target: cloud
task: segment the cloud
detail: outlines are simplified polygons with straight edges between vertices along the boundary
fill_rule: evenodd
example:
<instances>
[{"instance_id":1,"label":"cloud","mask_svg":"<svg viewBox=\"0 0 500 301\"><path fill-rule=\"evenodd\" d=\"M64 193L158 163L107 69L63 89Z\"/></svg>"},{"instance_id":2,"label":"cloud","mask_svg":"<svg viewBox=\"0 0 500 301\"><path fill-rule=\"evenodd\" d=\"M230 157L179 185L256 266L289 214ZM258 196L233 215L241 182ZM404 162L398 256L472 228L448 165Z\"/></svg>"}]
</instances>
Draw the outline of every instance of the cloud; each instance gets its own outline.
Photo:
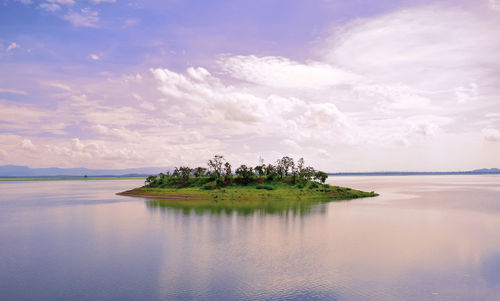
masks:
<instances>
[{"instance_id":1,"label":"cloud","mask_svg":"<svg viewBox=\"0 0 500 301\"><path fill-rule=\"evenodd\" d=\"M99 60L100 58L98 55L94 54L90 54L89 57L90 59L95 60Z\"/></svg>"},{"instance_id":2,"label":"cloud","mask_svg":"<svg viewBox=\"0 0 500 301\"><path fill-rule=\"evenodd\" d=\"M55 3L63 5L71 5L75 4L75 0L47 0L48 3Z\"/></svg>"},{"instance_id":3,"label":"cloud","mask_svg":"<svg viewBox=\"0 0 500 301\"><path fill-rule=\"evenodd\" d=\"M323 149L319 149L317 152L317 154L320 158L324 159L328 159L332 158L331 152L328 151Z\"/></svg>"},{"instance_id":4,"label":"cloud","mask_svg":"<svg viewBox=\"0 0 500 301\"><path fill-rule=\"evenodd\" d=\"M26 91L13 89L6 89L0 88L0 93L9 93L23 95L27 95L28 93Z\"/></svg>"},{"instance_id":5,"label":"cloud","mask_svg":"<svg viewBox=\"0 0 500 301\"><path fill-rule=\"evenodd\" d=\"M482 14L480 11L470 11L457 7L443 7L436 5L431 5L396 11L374 18L355 21L339 29L328 41L323 52L326 60L333 64L364 75L377 82L397 82L422 90L450 89L469 84L472 78L484 80L484 76L497 64L491 65L500 50L499 36L495 33L500 24L500 19Z\"/></svg>"},{"instance_id":6,"label":"cloud","mask_svg":"<svg viewBox=\"0 0 500 301\"><path fill-rule=\"evenodd\" d=\"M75 1L73 0L47 0L47 1L40 4L39 7L47 11L53 12L57 11L61 9L61 5L66 6L71 6L75 4Z\"/></svg>"},{"instance_id":7,"label":"cloud","mask_svg":"<svg viewBox=\"0 0 500 301\"><path fill-rule=\"evenodd\" d=\"M48 86L63 90L67 91L71 91L71 87L62 83L56 82L50 82L52 83L47 83Z\"/></svg>"},{"instance_id":8,"label":"cloud","mask_svg":"<svg viewBox=\"0 0 500 301\"><path fill-rule=\"evenodd\" d=\"M102 3L114 3L117 1L115 0L92 0L90 1L97 4Z\"/></svg>"},{"instance_id":9,"label":"cloud","mask_svg":"<svg viewBox=\"0 0 500 301\"><path fill-rule=\"evenodd\" d=\"M87 8L80 9L80 12L75 12L73 11L63 16L63 20L64 19L72 23L74 26L79 27L97 27L97 23L99 22L99 15L97 11L94 11L88 8Z\"/></svg>"},{"instance_id":10,"label":"cloud","mask_svg":"<svg viewBox=\"0 0 500 301\"><path fill-rule=\"evenodd\" d=\"M123 24L122 27L123 28L128 28L133 27L140 23L140 21L136 19L126 19Z\"/></svg>"},{"instance_id":11,"label":"cloud","mask_svg":"<svg viewBox=\"0 0 500 301\"><path fill-rule=\"evenodd\" d=\"M489 5L491 9L496 11L500 11L500 0L489 0Z\"/></svg>"},{"instance_id":12,"label":"cloud","mask_svg":"<svg viewBox=\"0 0 500 301\"><path fill-rule=\"evenodd\" d=\"M14 49L19 48L20 48L20 45L15 42L12 42L6 49L7 53L8 52Z\"/></svg>"},{"instance_id":13,"label":"cloud","mask_svg":"<svg viewBox=\"0 0 500 301\"><path fill-rule=\"evenodd\" d=\"M259 57L251 55L249 56L239 56L223 57L219 59L219 63L224 71L233 77L259 84L277 88L316 89L339 85L351 84L361 79L361 76L352 73L325 63L315 62L300 63L287 58L275 56Z\"/></svg>"},{"instance_id":14,"label":"cloud","mask_svg":"<svg viewBox=\"0 0 500 301\"><path fill-rule=\"evenodd\" d=\"M33 122L38 122L42 120L42 118L48 116L49 112L37 108L32 106L18 105L12 104L5 102L0 102L0 121L4 122L13 123L21 123L23 124Z\"/></svg>"},{"instance_id":15,"label":"cloud","mask_svg":"<svg viewBox=\"0 0 500 301\"><path fill-rule=\"evenodd\" d=\"M51 103L50 110L35 106L24 106L0 100L0 137L5 162L20 163L25 159L34 164L48 164L74 166L125 167L147 165L200 164L213 153L227 153L233 163L256 161L259 153L268 160L287 153L303 154L311 164L318 163L327 171L343 170L422 169L435 169L439 166L455 170L453 161L464 154L463 145L471 145L467 150L481 163L499 160L485 157L475 147L482 139L498 141L499 87L498 83L500 38L496 33L499 22L486 7L466 10L459 6L441 6L429 5L414 7L339 25L324 42L311 44L313 55L302 60L278 55L220 55L215 61L180 69L162 65L146 70L134 69L123 74L102 73L96 78L77 77L61 79L59 74L44 77L40 103ZM21 148L26 138L36 147L38 159L29 159L27 149ZM86 25L84 20L75 26L96 26L99 20L96 12L95 19ZM493 154L498 143L484 143ZM432 152L425 162L416 159ZM89 54L88 59L99 59L99 54ZM329 165L331 157L335 158L335 166ZM92 11L78 12L92 16Z\"/></svg>"},{"instance_id":16,"label":"cloud","mask_svg":"<svg viewBox=\"0 0 500 301\"><path fill-rule=\"evenodd\" d=\"M36 148L35 146L30 139L23 139L21 145L22 148L28 150L32 151L35 150L36 150Z\"/></svg>"},{"instance_id":17,"label":"cloud","mask_svg":"<svg viewBox=\"0 0 500 301\"><path fill-rule=\"evenodd\" d=\"M304 115L304 121L308 126L315 127L330 127L336 125L345 125L346 121L345 122L346 117L342 114L334 104L330 103L322 103L320 104L312 104L308 105L308 108Z\"/></svg>"},{"instance_id":18,"label":"cloud","mask_svg":"<svg viewBox=\"0 0 500 301\"><path fill-rule=\"evenodd\" d=\"M58 4L54 3L43 3L39 5L39 7L47 11L54 12L59 10L60 8L60 6Z\"/></svg>"},{"instance_id":19,"label":"cloud","mask_svg":"<svg viewBox=\"0 0 500 301\"><path fill-rule=\"evenodd\" d=\"M500 131L496 129L492 128L486 128L482 130L482 132L484 139L488 141L499 142L500 140Z\"/></svg>"}]
</instances>

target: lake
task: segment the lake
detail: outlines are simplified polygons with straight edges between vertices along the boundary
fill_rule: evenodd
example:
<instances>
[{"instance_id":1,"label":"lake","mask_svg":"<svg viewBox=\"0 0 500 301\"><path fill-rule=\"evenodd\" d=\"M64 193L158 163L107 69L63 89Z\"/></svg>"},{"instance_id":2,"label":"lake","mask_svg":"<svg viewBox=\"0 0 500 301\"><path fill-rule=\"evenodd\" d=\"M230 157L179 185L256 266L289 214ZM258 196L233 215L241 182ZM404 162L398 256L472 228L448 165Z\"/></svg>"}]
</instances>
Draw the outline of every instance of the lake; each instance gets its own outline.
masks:
<instances>
[{"instance_id":1,"label":"lake","mask_svg":"<svg viewBox=\"0 0 500 301\"><path fill-rule=\"evenodd\" d=\"M114 193L142 185L140 180L0 182L0 300L185 300L202 299L217 300L254 299L395 300L500 300L500 175L454 175L450 176L408 176L330 177L327 183L380 193L379 197L315 205L304 211L288 211L275 214L258 211L243 214L237 211L218 212L181 210L157 205L145 199L119 196Z\"/></svg>"}]
</instances>

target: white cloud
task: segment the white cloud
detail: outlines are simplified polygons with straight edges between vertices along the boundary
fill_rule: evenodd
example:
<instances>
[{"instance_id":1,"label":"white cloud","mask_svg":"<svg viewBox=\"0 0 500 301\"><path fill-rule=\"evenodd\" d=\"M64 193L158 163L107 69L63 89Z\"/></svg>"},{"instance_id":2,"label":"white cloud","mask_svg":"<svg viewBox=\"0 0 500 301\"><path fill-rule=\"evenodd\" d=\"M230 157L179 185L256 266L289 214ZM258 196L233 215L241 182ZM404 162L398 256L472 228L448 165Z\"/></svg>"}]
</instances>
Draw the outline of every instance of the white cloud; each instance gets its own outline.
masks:
<instances>
[{"instance_id":1,"label":"white cloud","mask_svg":"<svg viewBox=\"0 0 500 301\"><path fill-rule=\"evenodd\" d=\"M90 1L97 4L102 3L114 3L117 1L115 0L92 0Z\"/></svg>"},{"instance_id":2,"label":"white cloud","mask_svg":"<svg viewBox=\"0 0 500 301\"><path fill-rule=\"evenodd\" d=\"M30 139L23 139L21 145L22 148L28 150L32 150L30 151L36 150L36 148L35 146Z\"/></svg>"},{"instance_id":3,"label":"white cloud","mask_svg":"<svg viewBox=\"0 0 500 301\"><path fill-rule=\"evenodd\" d=\"M239 56L223 57L218 61L223 70L233 77L241 79L258 84L278 88L286 88L307 89L324 88L332 86L350 84L360 80L361 76L352 73L325 63L315 62L300 63L283 57L259 57L252 55L248 56Z\"/></svg>"},{"instance_id":4,"label":"white cloud","mask_svg":"<svg viewBox=\"0 0 500 301\"><path fill-rule=\"evenodd\" d=\"M300 150L300 145L299 147L298 143L290 139L284 139L280 141L280 145L281 144L286 147L287 151L293 151Z\"/></svg>"},{"instance_id":5,"label":"white cloud","mask_svg":"<svg viewBox=\"0 0 500 301\"><path fill-rule=\"evenodd\" d=\"M309 104L307 110L304 115L304 123L312 127L331 127L337 125L345 125L346 121L345 122L346 117L342 114L334 104L330 103L322 103L320 104Z\"/></svg>"},{"instance_id":6,"label":"white cloud","mask_svg":"<svg viewBox=\"0 0 500 301\"><path fill-rule=\"evenodd\" d=\"M95 60L99 60L100 58L98 55L94 54L90 54L89 57L90 59Z\"/></svg>"},{"instance_id":7,"label":"white cloud","mask_svg":"<svg viewBox=\"0 0 500 301\"><path fill-rule=\"evenodd\" d=\"M39 7L47 11L54 12L59 10L60 8L60 6L58 4L54 3L43 3L39 5Z\"/></svg>"},{"instance_id":8,"label":"white cloud","mask_svg":"<svg viewBox=\"0 0 500 301\"><path fill-rule=\"evenodd\" d=\"M73 11L63 16L63 20L64 19L70 22L75 26L78 27L97 27L97 23L99 22L99 15L97 11L94 11L88 8L83 8L79 12L75 12Z\"/></svg>"},{"instance_id":9,"label":"white cloud","mask_svg":"<svg viewBox=\"0 0 500 301\"><path fill-rule=\"evenodd\" d=\"M296 60L281 56L221 55L211 67L192 66L180 72L167 68L152 68L149 72L118 75L102 73L103 77L95 80L47 80L46 85L57 89L46 89L57 107L49 111L0 101L0 118L4 119L0 129L13 134L0 136L5 162L20 162L28 156L21 146L25 138L30 140L47 164L87 165L118 167L149 165L200 164L213 153L228 153L233 163L255 161L260 153L268 160L287 153L300 154L327 170L435 169L437 165L450 169L465 169L453 165L465 152L477 162L500 162L497 158L484 156L476 145L482 140L499 141L498 121L500 86L494 74L500 74L500 63L497 59L500 48L500 38L496 33L500 21L481 11L465 10L460 7L421 6L353 22L340 26L313 59ZM86 130L86 138L66 132L73 128ZM500 143L483 143L490 153L495 153ZM52 137L36 138L40 132L52 132ZM416 160L429 153L433 154L422 161ZM335 158L335 166L329 166L331 157ZM97 12L93 24L98 24ZM477 124L485 119L490 123Z\"/></svg>"},{"instance_id":10,"label":"white cloud","mask_svg":"<svg viewBox=\"0 0 500 301\"><path fill-rule=\"evenodd\" d=\"M42 118L49 115L49 111L42 110L32 106L20 105L12 104L5 102L0 102L0 121L11 123L20 123L24 124L32 122L38 122L42 120Z\"/></svg>"},{"instance_id":11,"label":"white cloud","mask_svg":"<svg viewBox=\"0 0 500 301\"><path fill-rule=\"evenodd\" d=\"M500 48L500 38L496 31L500 24L500 19L485 15L479 11L467 10L457 7L444 7L431 5L398 11L374 18L356 21L338 30L325 46L324 55L330 63L363 75L378 83L395 82L414 87L420 90L436 90L451 89L469 84L473 80L484 80L489 71L496 66L495 61Z\"/></svg>"},{"instance_id":12,"label":"white cloud","mask_svg":"<svg viewBox=\"0 0 500 301\"><path fill-rule=\"evenodd\" d=\"M12 42L6 49L7 53L8 52L14 49L19 48L20 48L20 45L15 42Z\"/></svg>"},{"instance_id":13,"label":"white cloud","mask_svg":"<svg viewBox=\"0 0 500 301\"><path fill-rule=\"evenodd\" d=\"M492 128L486 128L482 130L482 132L484 139L489 141L498 142L500 141L500 131L496 129Z\"/></svg>"},{"instance_id":14,"label":"white cloud","mask_svg":"<svg viewBox=\"0 0 500 301\"><path fill-rule=\"evenodd\" d=\"M47 2L51 3L55 3L65 5L71 5L75 4L75 0L47 0Z\"/></svg>"},{"instance_id":15,"label":"white cloud","mask_svg":"<svg viewBox=\"0 0 500 301\"><path fill-rule=\"evenodd\" d=\"M318 149L317 153L318 157L319 157L323 159L328 159L332 158L331 152L326 151L328 150L322 149Z\"/></svg>"},{"instance_id":16,"label":"white cloud","mask_svg":"<svg viewBox=\"0 0 500 301\"><path fill-rule=\"evenodd\" d=\"M491 9L496 11L500 11L500 0L489 0L489 4Z\"/></svg>"},{"instance_id":17,"label":"white cloud","mask_svg":"<svg viewBox=\"0 0 500 301\"><path fill-rule=\"evenodd\" d=\"M71 87L67 85L57 82L53 82L51 83L47 83L48 86L56 88L67 91L71 91Z\"/></svg>"}]
</instances>

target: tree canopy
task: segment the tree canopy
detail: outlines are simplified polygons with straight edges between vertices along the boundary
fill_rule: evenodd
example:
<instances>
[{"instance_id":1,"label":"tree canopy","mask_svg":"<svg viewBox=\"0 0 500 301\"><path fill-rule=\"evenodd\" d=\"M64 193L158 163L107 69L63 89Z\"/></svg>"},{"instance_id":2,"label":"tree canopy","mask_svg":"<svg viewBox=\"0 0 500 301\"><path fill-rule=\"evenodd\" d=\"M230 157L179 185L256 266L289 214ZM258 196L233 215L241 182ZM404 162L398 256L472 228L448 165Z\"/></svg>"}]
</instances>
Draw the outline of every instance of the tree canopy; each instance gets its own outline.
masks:
<instances>
[{"instance_id":1,"label":"tree canopy","mask_svg":"<svg viewBox=\"0 0 500 301\"><path fill-rule=\"evenodd\" d=\"M194 183L192 181L203 184L211 189L228 186L234 183L241 185L247 185L255 182L260 184L264 182L280 181L285 183L302 185L308 181L316 181L320 183L324 183L328 177L327 173L316 170L312 167L305 165L303 157L295 162L293 158L285 156L277 160L275 164L265 164L262 158L259 159L259 165L252 167L244 164L235 169L234 174L233 173L231 164L221 155L215 155L213 158L207 161L207 168L203 167L192 168L185 166L175 167L172 172L161 173L157 176L151 175L146 178L146 186L153 187L171 186L180 187L186 187Z\"/></svg>"}]
</instances>

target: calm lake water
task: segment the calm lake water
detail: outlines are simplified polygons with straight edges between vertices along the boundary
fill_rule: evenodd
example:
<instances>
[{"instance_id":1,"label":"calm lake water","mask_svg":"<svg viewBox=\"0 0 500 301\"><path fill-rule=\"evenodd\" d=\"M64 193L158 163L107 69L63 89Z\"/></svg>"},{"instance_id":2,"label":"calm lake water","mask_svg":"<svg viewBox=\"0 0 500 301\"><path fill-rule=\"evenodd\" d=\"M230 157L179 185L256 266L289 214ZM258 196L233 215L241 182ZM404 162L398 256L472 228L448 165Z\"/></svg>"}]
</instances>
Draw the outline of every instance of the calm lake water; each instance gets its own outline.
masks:
<instances>
[{"instance_id":1,"label":"calm lake water","mask_svg":"<svg viewBox=\"0 0 500 301\"><path fill-rule=\"evenodd\" d=\"M500 300L500 176L388 176L384 177L335 177L328 180L331 184L378 192L380 197L316 205L305 213L273 214L258 211L245 215L235 212L193 212L156 206L144 199L117 196L113 193L141 185L143 181L129 180L30 182L0 182L0 300L139 300L181 300L204 299L216 300L255 299L396 300Z\"/></svg>"}]
</instances>

